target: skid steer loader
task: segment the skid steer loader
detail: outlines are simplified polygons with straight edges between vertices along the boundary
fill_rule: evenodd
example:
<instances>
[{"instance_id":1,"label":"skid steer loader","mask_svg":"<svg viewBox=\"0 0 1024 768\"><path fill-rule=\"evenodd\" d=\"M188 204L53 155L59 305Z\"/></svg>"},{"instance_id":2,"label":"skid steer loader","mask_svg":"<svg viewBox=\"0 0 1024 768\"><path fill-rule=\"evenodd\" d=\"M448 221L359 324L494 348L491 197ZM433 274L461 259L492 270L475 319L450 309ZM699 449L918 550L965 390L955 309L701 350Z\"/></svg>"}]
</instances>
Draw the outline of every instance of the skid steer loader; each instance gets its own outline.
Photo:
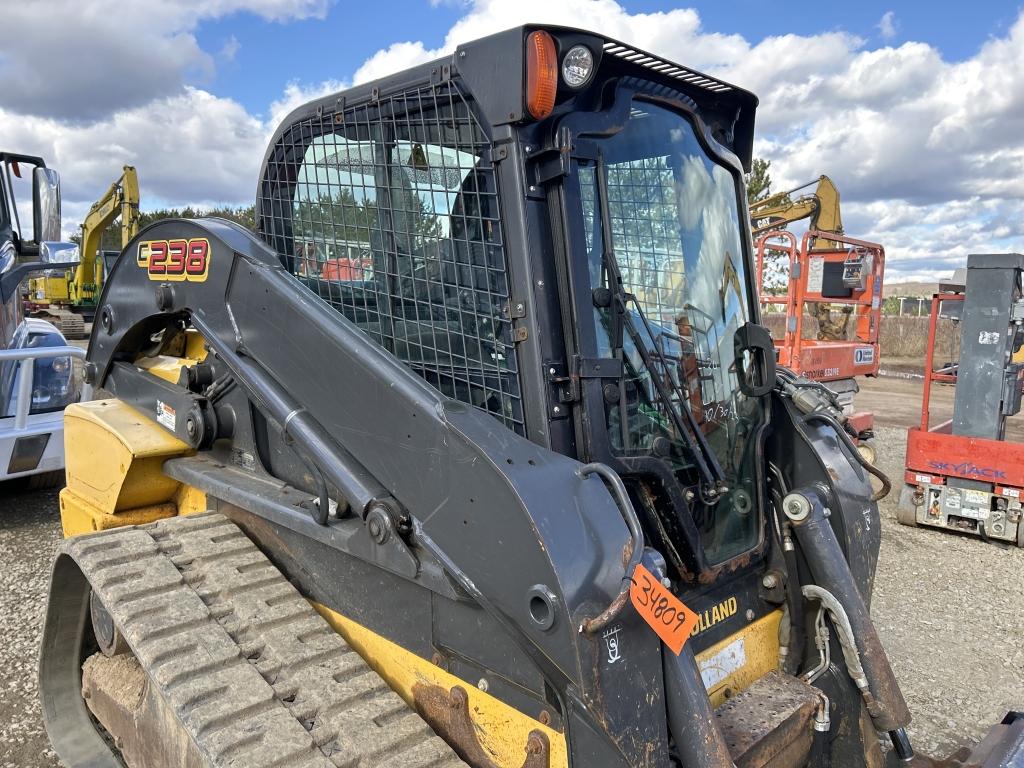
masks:
<instances>
[{"instance_id":1,"label":"skid steer loader","mask_svg":"<svg viewBox=\"0 0 1024 768\"><path fill-rule=\"evenodd\" d=\"M904 728L911 718L868 613L880 533L870 467L855 449L830 392L775 366L771 339L758 323L742 177L751 155L756 98L738 88L594 33L529 25L460 46L452 56L307 104L285 119L266 152L258 188L258 237L222 219L168 220L147 227L128 246L104 285L88 353L88 377L113 397L67 409L68 484L59 500L66 539L55 561L39 667L45 719L53 747L68 766L457 766L531 768L658 766L872 766L917 760ZM982 744L948 764L1020 765L1023 720L1011 712Z\"/></svg>"}]
</instances>

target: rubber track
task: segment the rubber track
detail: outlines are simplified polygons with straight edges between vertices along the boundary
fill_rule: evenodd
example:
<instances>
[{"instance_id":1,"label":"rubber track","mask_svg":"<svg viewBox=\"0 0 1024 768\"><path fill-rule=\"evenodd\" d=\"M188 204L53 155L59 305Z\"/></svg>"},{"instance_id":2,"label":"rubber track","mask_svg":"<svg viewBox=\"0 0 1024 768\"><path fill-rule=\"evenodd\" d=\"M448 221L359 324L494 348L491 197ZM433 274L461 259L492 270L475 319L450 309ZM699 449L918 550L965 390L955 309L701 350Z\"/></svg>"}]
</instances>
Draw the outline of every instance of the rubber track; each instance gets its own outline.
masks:
<instances>
[{"instance_id":1,"label":"rubber track","mask_svg":"<svg viewBox=\"0 0 1024 768\"><path fill-rule=\"evenodd\" d=\"M244 766L453 768L466 765L310 606L239 528L218 513L204 513L67 540L63 547L78 563L118 625L148 676L211 766Z\"/></svg>"}]
</instances>

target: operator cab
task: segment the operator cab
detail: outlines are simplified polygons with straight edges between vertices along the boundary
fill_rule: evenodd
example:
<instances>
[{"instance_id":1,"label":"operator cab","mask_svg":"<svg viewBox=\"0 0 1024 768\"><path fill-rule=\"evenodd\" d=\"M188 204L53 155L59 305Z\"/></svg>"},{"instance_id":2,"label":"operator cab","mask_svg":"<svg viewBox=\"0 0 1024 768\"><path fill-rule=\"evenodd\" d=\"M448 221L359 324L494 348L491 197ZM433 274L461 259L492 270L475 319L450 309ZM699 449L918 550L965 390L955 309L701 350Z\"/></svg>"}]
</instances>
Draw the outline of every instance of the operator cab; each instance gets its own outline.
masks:
<instances>
[{"instance_id":1,"label":"operator cab","mask_svg":"<svg viewBox=\"0 0 1024 768\"><path fill-rule=\"evenodd\" d=\"M522 436L582 462L606 462L626 480L652 545L667 556L672 578L685 586L698 610L737 598L744 604L699 639L705 648L745 623L739 612L761 620L775 609L756 599L757 567L766 545L760 460L774 360L770 339L754 324L759 317L751 277L752 252L742 175L750 162L755 98L745 91L595 35L551 27L515 29L460 48L450 64L437 63L303 107L284 121L268 152L258 200L261 234L300 281L444 394L482 409ZM520 89L483 81L489 60L508 60L503 72L522 72ZM739 570L748 574L739 583L719 577Z\"/></svg>"}]
</instances>

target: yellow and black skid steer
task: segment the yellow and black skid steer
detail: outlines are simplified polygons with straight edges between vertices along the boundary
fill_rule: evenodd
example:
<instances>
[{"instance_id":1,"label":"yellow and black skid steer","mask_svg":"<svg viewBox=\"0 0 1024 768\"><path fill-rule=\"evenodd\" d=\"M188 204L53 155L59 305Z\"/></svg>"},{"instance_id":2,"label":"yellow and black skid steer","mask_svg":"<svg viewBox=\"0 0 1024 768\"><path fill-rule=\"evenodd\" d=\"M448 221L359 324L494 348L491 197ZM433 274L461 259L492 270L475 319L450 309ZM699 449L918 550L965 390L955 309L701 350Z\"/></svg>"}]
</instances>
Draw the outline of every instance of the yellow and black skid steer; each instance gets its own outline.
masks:
<instances>
[{"instance_id":1,"label":"yellow and black skid steer","mask_svg":"<svg viewBox=\"0 0 1024 768\"><path fill-rule=\"evenodd\" d=\"M55 561L39 669L44 711L52 746L68 766L473 766L477 768L594 768L928 764L906 736L910 715L868 612L881 531L871 478L882 475L859 455L830 391L776 367L771 338L759 324L742 170L750 164L756 98L743 90L595 33L528 25L460 46L450 57L307 104L286 118L267 149L257 193L258 235L219 219L165 220L145 229L127 246L105 282L89 347L86 377L111 395L66 411L67 485L60 498L66 540ZM1020 766L1024 720L1011 712L986 741L948 765Z\"/></svg>"}]
</instances>

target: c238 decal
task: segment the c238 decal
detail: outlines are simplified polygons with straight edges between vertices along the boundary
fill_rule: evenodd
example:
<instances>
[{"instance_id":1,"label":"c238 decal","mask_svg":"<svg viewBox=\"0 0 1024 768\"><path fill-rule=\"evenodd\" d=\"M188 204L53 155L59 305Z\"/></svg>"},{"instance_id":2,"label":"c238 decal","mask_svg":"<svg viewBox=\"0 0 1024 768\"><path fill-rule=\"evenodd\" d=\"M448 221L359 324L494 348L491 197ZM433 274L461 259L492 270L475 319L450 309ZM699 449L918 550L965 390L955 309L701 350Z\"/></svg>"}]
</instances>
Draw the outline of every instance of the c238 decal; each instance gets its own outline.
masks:
<instances>
[{"instance_id":1,"label":"c238 decal","mask_svg":"<svg viewBox=\"0 0 1024 768\"><path fill-rule=\"evenodd\" d=\"M156 281L183 281L204 282L208 276L210 256L210 242L204 238L156 240L143 241L138 244L137 257L137 265L147 271L148 279Z\"/></svg>"}]
</instances>

